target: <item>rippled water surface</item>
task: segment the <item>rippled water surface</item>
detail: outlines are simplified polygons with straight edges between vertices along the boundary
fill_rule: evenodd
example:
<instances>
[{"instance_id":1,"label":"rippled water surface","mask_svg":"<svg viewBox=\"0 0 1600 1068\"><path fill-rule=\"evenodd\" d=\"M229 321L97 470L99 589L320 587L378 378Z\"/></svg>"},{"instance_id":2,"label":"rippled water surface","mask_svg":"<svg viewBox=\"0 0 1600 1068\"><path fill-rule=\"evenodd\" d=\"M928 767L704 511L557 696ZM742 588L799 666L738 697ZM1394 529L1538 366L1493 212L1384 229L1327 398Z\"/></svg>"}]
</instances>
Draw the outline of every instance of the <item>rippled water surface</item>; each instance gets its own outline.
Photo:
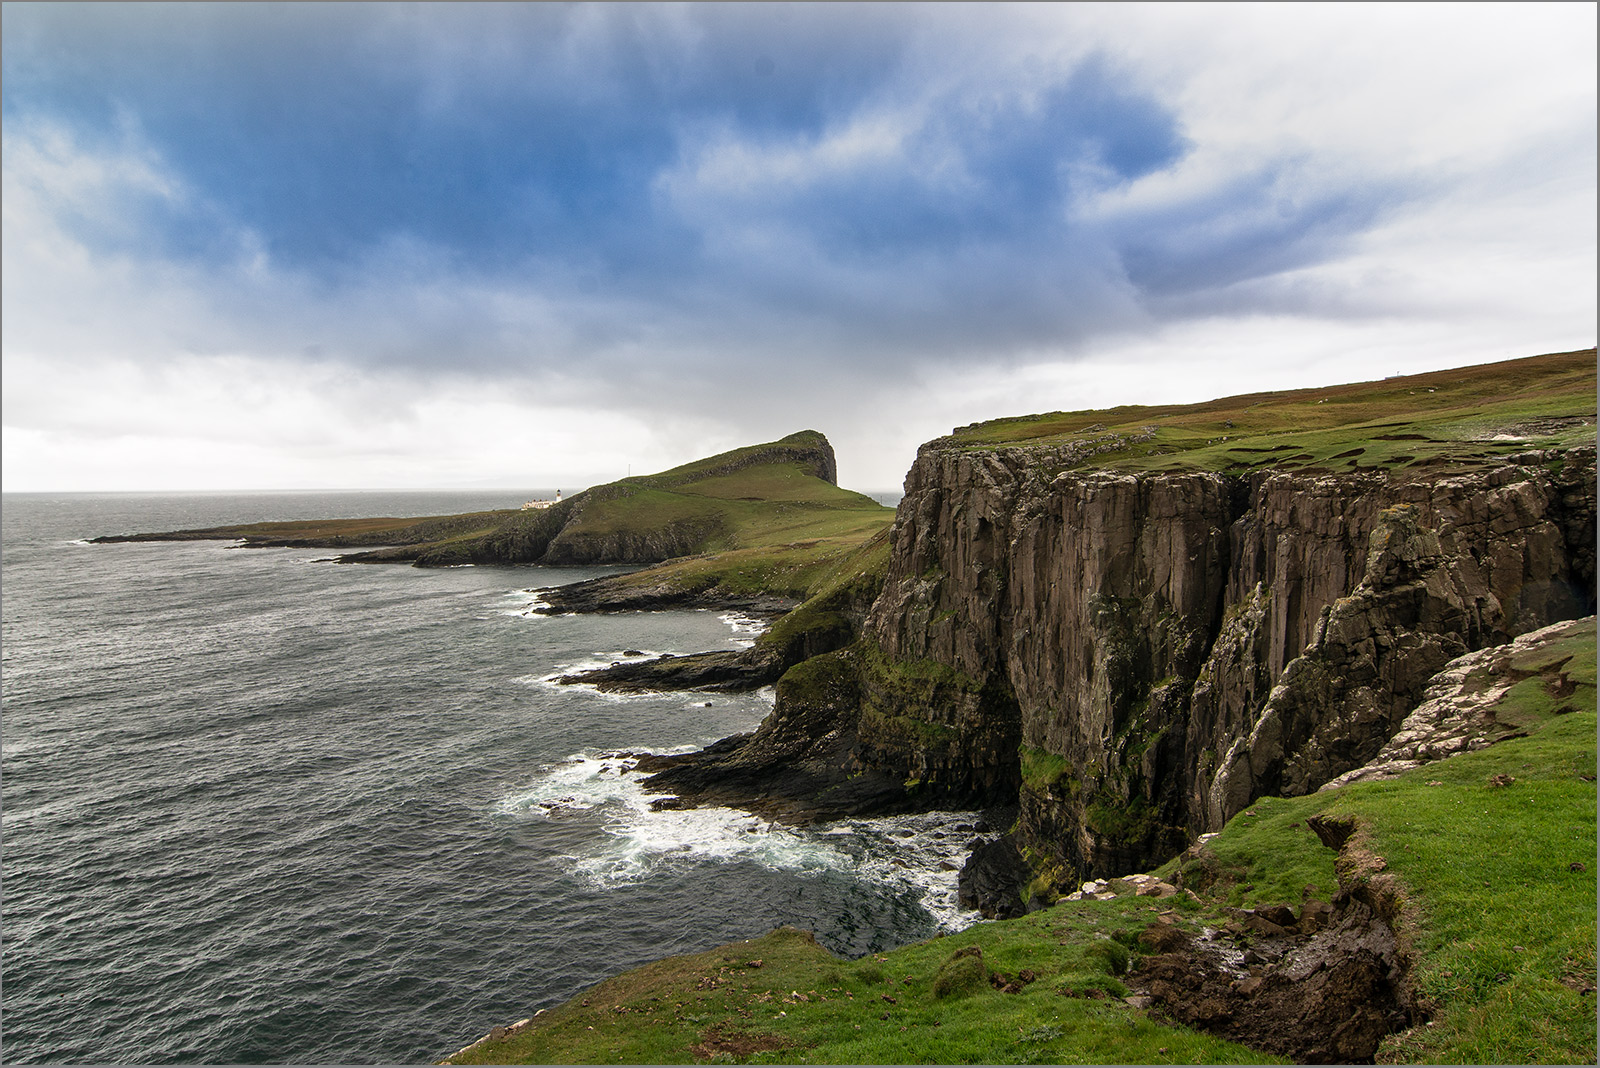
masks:
<instances>
[{"instance_id":1,"label":"rippled water surface","mask_svg":"<svg viewBox=\"0 0 1600 1068\"><path fill-rule=\"evenodd\" d=\"M325 550L236 550L221 542L86 545L97 534L336 515L418 515L512 506L518 495L6 495L3 502L3 714L0 718L3 888L3 1053L5 1062L434 1062L498 1024L517 1020L621 969L665 954L703 949L787 923L811 929L834 951L856 956L971 921L954 903L955 874L973 817L946 813L787 830L729 809L655 813L615 751L692 747L755 725L770 707L771 694L609 696L548 681L561 670L647 653L729 648L751 639L750 621L706 611L553 618L529 614L530 588L606 574L607 569L414 568L330 564Z\"/></svg>"}]
</instances>

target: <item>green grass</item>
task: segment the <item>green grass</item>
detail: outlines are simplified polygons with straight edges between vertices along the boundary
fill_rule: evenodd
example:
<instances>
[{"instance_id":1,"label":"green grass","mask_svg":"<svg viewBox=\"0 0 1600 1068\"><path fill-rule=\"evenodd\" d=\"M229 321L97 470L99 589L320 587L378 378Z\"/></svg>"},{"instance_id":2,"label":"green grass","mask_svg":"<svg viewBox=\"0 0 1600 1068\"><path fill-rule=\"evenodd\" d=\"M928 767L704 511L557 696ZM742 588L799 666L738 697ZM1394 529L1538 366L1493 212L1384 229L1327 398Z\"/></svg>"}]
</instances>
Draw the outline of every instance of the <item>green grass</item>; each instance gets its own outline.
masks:
<instances>
[{"instance_id":1,"label":"green grass","mask_svg":"<svg viewBox=\"0 0 1600 1068\"><path fill-rule=\"evenodd\" d=\"M776 642L802 628L818 625L818 612L838 610L824 607L828 596L851 584L861 587L860 596L875 595L886 572L889 549L886 534L894 513L887 509L821 516L810 529L817 536L792 542L726 550L677 559L606 580L619 591L632 587L671 589L687 593L733 596L767 594L819 603L803 605L775 624L765 640Z\"/></svg>"},{"instance_id":2,"label":"green grass","mask_svg":"<svg viewBox=\"0 0 1600 1068\"><path fill-rule=\"evenodd\" d=\"M675 582L692 589L717 588L732 593L774 593L798 597L811 596L839 575L857 549L887 528L894 513L870 498L833 485L831 449L822 434L805 430L778 441L731 451L656 474L629 478L591 488L542 511L516 509L417 519L365 518L262 523L134 536L136 540L243 539L247 544L372 549L358 558L373 561L408 561L435 566L470 563L532 563L543 559L606 562L634 562L734 552L741 556L687 562L683 570L642 576L637 583Z\"/></svg>"},{"instance_id":3,"label":"green grass","mask_svg":"<svg viewBox=\"0 0 1600 1068\"><path fill-rule=\"evenodd\" d=\"M1595 631L1591 622L1551 651L1522 655L1511 666L1529 675L1503 699L1496 716L1527 734L1396 777L1293 799L1264 798L1229 823L1195 859L1174 860L1159 872L1199 891L1199 905L1178 899L1178 923L1192 928L1223 923L1226 909L1335 897L1335 856L1305 824L1320 812L1357 821L1356 844L1380 857L1406 899L1400 931L1415 959L1411 978L1431 1006L1433 1022L1386 1039L1379 1058L1394 1062L1595 1063L1596 788ZM836 959L802 933L787 930L694 956L669 958L623 974L542 1015L525 1030L475 1046L455 1062L679 1063L716 1060L798 1063L1259 1063L1273 1058L1199 1032L1156 1024L1120 1000L1127 970L1138 966L1137 934L1173 903L1126 896L1110 901L1060 902L1052 908L852 962ZM1015 980L1025 968L1037 977L1015 993L1003 993L986 978L993 971ZM982 976L958 953L970 945L981 950ZM1510 786L1489 785L1500 774L1514 778Z\"/></svg>"},{"instance_id":4,"label":"green grass","mask_svg":"<svg viewBox=\"0 0 1600 1068\"><path fill-rule=\"evenodd\" d=\"M629 478L590 489L563 502L562 523L540 555L604 559L608 550L593 548L615 543L615 536L657 540L668 557L743 551L743 557L689 568L675 578L700 587L717 586L730 592L787 592L816 585L820 575L831 572L844 555L888 526L894 513L870 498L832 484L831 453L823 436L807 430L775 442L735 450L656 474ZM675 579L674 575L664 573L641 578L641 583ZM512 521L538 524L540 517ZM796 572L813 571L802 579Z\"/></svg>"},{"instance_id":5,"label":"green grass","mask_svg":"<svg viewBox=\"0 0 1600 1068\"><path fill-rule=\"evenodd\" d=\"M1022 783L1036 792L1043 793L1062 780L1069 778L1071 764L1065 757L1023 744L1019 749Z\"/></svg>"},{"instance_id":6,"label":"green grass","mask_svg":"<svg viewBox=\"0 0 1600 1068\"><path fill-rule=\"evenodd\" d=\"M487 1042L451 1059L453 1063L685 1063L727 1058L750 1063L1258 1063L1263 1058L1245 1047L1193 1031L1160 1026L1119 1000L1126 989L1114 973L1127 965L1126 945L1150 920L1149 906L1128 899L1063 906L1003 924L982 924L956 935L851 962L836 958L799 931L779 930L759 939L644 966L607 981L499 1042ZM1004 993L987 978L994 971L1016 980L1025 969L1035 976L1016 993ZM982 953L963 978L958 953L973 945ZM1115 951L1104 948L1120 934Z\"/></svg>"},{"instance_id":7,"label":"green grass","mask_svg":"<svg viewBox=\"0 0 1600 1068\"><path fill-rule=\"evenodd\" d=\"M1303 390L1242 395L1192 405L1126 406L1097 411L1059 412L997 420L959 429L945 441L960 447L987 448L1010 445L1083 443L1081 460L1067 466L1128 470L1205 470L1238 472L1266 468L1344 471L1405 468L1440 470L1491 464L1531 448L1562 448L1595 442L1596 352L1591 349L1371 382Z\"/></svg>"},{"instance_id":8,"label":"green grass","mask_svg":"<svg viewBox=\"0 0 1600 1068\"><path fill-rule=\"evenodd\" d=\"M1594 988L1596 813L1595 775L1595 714L1591 710L1568 714L1532 736L1417 770L1399 780L1348 787L1341 805L1365 827L1371 846L1414 893L1418 909L1418 988L1440 1007L1437 1023L1390 1043L1396 1055L1411 1060L1517 1063L1594 1063L1595 1053L1595 1000L1561 984L1564 977ZM1508 787L1490 787L1489 779L1507 773L1516 780Z\"/></svg>"}]
</instances>

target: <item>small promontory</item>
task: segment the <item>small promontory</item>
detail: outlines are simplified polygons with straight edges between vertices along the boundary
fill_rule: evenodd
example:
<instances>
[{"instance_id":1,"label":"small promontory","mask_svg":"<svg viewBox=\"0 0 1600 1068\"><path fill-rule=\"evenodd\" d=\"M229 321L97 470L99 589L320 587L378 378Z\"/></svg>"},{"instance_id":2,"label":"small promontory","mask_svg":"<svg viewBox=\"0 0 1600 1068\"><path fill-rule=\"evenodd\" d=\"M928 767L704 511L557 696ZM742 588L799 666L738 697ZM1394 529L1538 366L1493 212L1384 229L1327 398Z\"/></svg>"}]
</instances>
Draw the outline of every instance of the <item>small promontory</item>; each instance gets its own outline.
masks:
<instances>
[{"instance_id":1,"label":"small promontory","mask_svg":"<svg viewBox=\"0 0 1600 1068\"><path fill-rule=\"evenodd\" d=\"M722 453L656 474L626 478L589 489L544 508L503 510L421 518L372 518L269 522L166 532L95 537L94 542L198 540L239 540L243 547L310 547L355 550L340 557L342 562L404 562L422 566L473 564L649 564L692 555L832 539L868 537L886 525L892 513L868 497L837 487L835 454L825 435L809 429L775 441Z\"/></svg>"}]
</instances>

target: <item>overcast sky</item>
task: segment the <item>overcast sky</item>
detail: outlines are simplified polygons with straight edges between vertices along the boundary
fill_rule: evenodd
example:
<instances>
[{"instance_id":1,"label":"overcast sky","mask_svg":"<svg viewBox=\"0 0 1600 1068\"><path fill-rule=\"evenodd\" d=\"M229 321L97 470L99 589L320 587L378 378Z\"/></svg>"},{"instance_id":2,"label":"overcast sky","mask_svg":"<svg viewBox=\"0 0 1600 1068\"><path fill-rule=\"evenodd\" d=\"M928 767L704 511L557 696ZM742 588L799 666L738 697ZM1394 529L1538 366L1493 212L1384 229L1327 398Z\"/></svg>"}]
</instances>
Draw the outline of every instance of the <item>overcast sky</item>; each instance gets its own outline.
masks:
<instances>
[{"instance_id":1,"label":"overcast sky","mask_svg":"<svg viewBox=\"0 0 1600 1068\"><path fill-rule=\"evenodd\" d=\"M5 3L3 15L3 478L5 490L579 487L811 427L831 437L843 484L866 491L898 487L919 443L977 419L1366 379L1594 345L1596 321L1596 5L927 6L147 5Z\"/></svg>"}]
</instances>

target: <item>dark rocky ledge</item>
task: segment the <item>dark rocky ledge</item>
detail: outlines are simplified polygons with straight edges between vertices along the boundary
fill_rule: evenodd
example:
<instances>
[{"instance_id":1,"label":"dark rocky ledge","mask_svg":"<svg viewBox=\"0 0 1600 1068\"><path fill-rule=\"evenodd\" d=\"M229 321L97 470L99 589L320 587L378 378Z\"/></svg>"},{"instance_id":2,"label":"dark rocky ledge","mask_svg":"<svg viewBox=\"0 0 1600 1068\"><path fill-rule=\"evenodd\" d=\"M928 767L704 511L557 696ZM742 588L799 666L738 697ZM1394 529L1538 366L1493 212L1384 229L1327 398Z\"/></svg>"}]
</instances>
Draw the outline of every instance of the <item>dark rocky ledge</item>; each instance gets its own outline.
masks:
<instances>
[{"instance_id":1,"label":"dark rocky ledge","mask_svg":"<svg viewBox=\"0 0 1600 1068\"><path fill-rule=\"evenodd\" d=\"M1041 907L1044 903L1040 901L1024 901L1024 892L1034 874L1017 847L1014 835L1006 834L992 841L977 843L960 872L958 880L958 893L961 906L979 911L987 919L1012 919Z\"/></svg>"},{"instance_id":2,"label":"dark rocky ledge","mask_svg":"<svg viewBox=\"0 0 1600 1068\"><path fill-rule=\"evenodd\" d=\"M608 576L560 586L540 588L536 592L542 603L533 610L541 614L601 613L703 608L744 612L760 618L774 618L795 608L800 602L796 598L770 594L731 594L716 587L690 588L665 582L646 585L619 581L619 576Z\"/></svg>"},{"instance_id":3,"label":"dark rocky ledge","mask_svg":"<svg viewBox=\"0 0 1600 1068\"><path fill-rule=\"evenodd\" d=\"M728 737L694 753L673 755L644 755L639 758L636 770L651 775L644 783L645 789L669 795L652 802L654 809L672 809L721 804L792 824L920 810L927 807L909 800L901 780L880 770L862 769L853 775L839 773L847 758L851 740L817 746L805 759L763 761L751 758L753 733Z\"/></svg>"},{"instance_id":4,"label":"dark rocky ledge","mask_svg":"<svg viewBox=\"0 0 1600 1068\"><path fill-rule=\"evenodd\" d=\"M562 684L591 685L604 692L634 692L696 690L716 692L738 692L752 690L776 682L786 668L785 663L766 649L758 648L706 652L679 656L665 655L654 659L615 662L608 667L562 676L557 681Z\"/></svg>"},{"instance_id":5,"label":"dark rocky ledge","mask_svg":"<svg viewBox=\"0 0 1600 1068\"><path fill-rule=\"evenodd\" d=\"M790 823L938 809L985 808L1007 803L1015 788L989 787L975 780L925 781L914 767L880 758L870 734L863 736L860 683L854 667L858 654L852 647L807 659L784 673L777 683L774 709L754 733L728 738L697 752L640 759L637 770L650 776L643 785L650 791L675 795L656 803L658 807L731 806Z\"/></svg>"}]
</instances>

